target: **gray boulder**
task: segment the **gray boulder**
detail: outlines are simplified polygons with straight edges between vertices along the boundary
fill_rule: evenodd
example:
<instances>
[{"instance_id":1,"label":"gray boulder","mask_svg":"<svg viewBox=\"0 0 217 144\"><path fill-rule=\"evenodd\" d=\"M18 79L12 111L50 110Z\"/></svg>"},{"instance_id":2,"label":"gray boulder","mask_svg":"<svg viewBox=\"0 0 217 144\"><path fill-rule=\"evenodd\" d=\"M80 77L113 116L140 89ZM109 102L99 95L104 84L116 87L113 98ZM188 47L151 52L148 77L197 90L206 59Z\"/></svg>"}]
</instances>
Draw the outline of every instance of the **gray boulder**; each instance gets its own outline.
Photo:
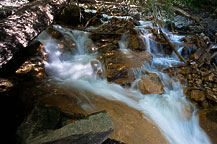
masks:
<instances>
[{"instance_id":1,"label":"gray boulder","mask_svg":"<svg viewBox=\"0 0 217 144\"><path fill-rule=\"evenodd\" d=\"M73 116L67 116L63 113L57 108L55 107L37 106L33 111L21 125L18 129L17 132L18 139L21 144L100 144L107 139L114 129L114 126L107 112L103 111L89 115L85 118L81 116L80 119L77 114L73 119ZM61 122L62 124L64 120L69 122L72 118L74 122L65 125L61 127ZM74 119L78 119L75 122Z\"/></svg>"}]
</instances>

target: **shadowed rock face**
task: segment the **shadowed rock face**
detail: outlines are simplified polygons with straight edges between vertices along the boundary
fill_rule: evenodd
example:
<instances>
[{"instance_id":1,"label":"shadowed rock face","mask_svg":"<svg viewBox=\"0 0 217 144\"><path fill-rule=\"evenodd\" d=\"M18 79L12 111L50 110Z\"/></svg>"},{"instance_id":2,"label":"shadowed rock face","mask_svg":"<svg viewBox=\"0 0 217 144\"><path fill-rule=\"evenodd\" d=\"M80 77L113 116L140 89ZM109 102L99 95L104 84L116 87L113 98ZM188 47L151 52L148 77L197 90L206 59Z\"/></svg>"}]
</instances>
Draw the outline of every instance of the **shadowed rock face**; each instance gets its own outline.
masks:
<instances>
[{"instance_id":1,"label":"shadowed rock face","mask_svg":"<svg viewBox=\"0 0 217 144\"><path fill-rule=\"evenodd\" d=\"M77 6L72 4L69 5L62 10L60 14L57 18L56 20L61 22L62 23L72 26L78 26L78 24L82 24L80 23L84 22L83 13L84 13L82 9Z\"/></svg>"},{"instance_id":2,"label":"shadowed rock face","mask_svg":"<svg viewBox=\"0 0 217 144\"><path fill-rule=\"evenodd\" d=\"M216 144L217 142L216 136L217 126L217 107L216 107L212 109L202 110L199 112L200 124L201 126L206 132L209 136L213 144Z\"/></svg>"},{"instance_id":3,"label":"shadowed rock face","mask_svg":"<svg viewBox=\"0 0 217 144\"><path fill-rule=\"evenodd\" d=\"M42 105L38 105L27 118L20 126L17 131L18 136L20 144L40 144L44 143L51 144L77 144L94 143L99 144L105 141L112 132L114 128L112 121L110 119L109 115L106 111L102 111L97 113L92 114L86 117L83 115L72 115L66 114L62 112L56 107L49 107Z\"/></svg>"},{"instance_id":4,"label":"shadowed rock face","mask_svg":"<svg viewBox=\"0 0 217 144\"><path fill-rule=\"evenodd\" d=\"M24 53L30 41L32 40L41 32L48 26L53 22L54 18L61 10L64 7L68 0L59 0L57 1L51 0L47 1L35 1L28 4L27 4L16 11L16 13L4 19L0 22L0 30L1 34L0 41L0 73L3 74L7 74L12 73L21 65L19 61L19 57L23 57L25 55L21 54Z\"/></svg>"}]
</instances>

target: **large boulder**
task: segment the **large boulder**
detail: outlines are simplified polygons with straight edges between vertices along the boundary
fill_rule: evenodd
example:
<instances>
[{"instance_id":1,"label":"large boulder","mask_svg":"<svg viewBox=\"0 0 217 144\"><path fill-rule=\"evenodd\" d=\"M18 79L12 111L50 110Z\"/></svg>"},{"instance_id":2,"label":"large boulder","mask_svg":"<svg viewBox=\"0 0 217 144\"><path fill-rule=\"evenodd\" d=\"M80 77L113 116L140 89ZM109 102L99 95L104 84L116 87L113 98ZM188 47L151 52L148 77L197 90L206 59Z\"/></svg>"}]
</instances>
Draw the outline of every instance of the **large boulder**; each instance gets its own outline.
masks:
<instances>
[{"instance_id":1,"label":"large boulder","mask_svg":"<svg viewBox=\"0 0 217 144\"><path fill-rule=\"evenodd\" d=\"M42 144L46 143L51 144L77 144L94 143L99 144L106 140L112 132L114 128L112 121L110 119L109 115L106 111L102 111L97 113L92 114L86 117L82 115L71 115L61 112L58 108L49 106L39 105L32 112L27 118L20 126L17 131L18 139L21 144Z\"/></svg>"},{"instance_id":2,"label":"large boulder","mask_svg":"<svg viewBox=\"0 0 217 144\"><path fill-rule=\"evenodd\" d=\"M123 85L131 83L135 80L135 76L133 70L131 69L135 68L139 68L146 62L150 62L152 58L152 55L146 51L145 51L142 53L130 52L126 53L120 50L114 50L110 51L109 53L109 51L103 54L103 62L105 66L106 76L108 80L108 81L117 83Z\"/></svg>"},{"instance_id":3,"label":"large boulder","mask_svg":"<svg viewBox=\"0 0 217 144\"><path fill-rule=\"evenodd\" d=\"M156 75L158 74L152 73L146 73L148 74L144 76L140 79L142 80L139 80L138 85L138 89L144 94L160 94L164 93L163 85L162 84L158 76Z\"/></svg>"}]
</instances>

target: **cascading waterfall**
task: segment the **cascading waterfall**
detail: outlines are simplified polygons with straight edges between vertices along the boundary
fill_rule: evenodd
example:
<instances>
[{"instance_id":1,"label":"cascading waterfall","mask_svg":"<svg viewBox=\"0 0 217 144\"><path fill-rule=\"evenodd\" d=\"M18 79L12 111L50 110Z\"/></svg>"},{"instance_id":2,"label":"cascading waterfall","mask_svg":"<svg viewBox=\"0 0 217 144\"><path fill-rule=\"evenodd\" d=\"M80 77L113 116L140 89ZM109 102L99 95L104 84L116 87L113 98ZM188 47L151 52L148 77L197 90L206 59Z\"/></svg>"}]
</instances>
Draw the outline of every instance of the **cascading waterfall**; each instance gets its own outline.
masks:
<instances>
[{"instance_id":1,"label":"cascading waterfall","mask_svg":"<svg viewBox=\"0 0 217 144\"><path fill-rule=\"evenodd\" d=\"M92 62L96 62L97 67L101 67L101 66L97 59L97 54L96 52L89 54L84 44L88 39L88 33L80 31L65 29L57 25L56 29L73 40L76 44L78 50L75 54L59 51L57 40L51 38L45 31L38 38L43 44L49 56L49 60L45 64L47 72L54 81L59 86L64 89L78 89L81 91L88 91L110 100L116 100L125 103L129 106L142 112L152 120L154 121L168 141L172 144L210 144L208 137L200 127L196 113L196 108L184 97L182 86L179 82L176 82L166 74L158 71L155 67L157 65L161 65L165 67L169 65L180 63L182 63L172 57L160 58L156 57L153 52L153 61L151 65L145 64L139 69L135 70L135 74L138 79L136 81L142 77L141 72L144 68L147 71L155 73L159 76L164 86L165 93L160 95L154 94L149 94L143 95L140 91L136 89L136 84L132 84L132 88L128 90L117 84L111 84L101 77L97 76L96 72L93 67ZM150 42L148 36L144 34L145 41L147 44L147 49L150 53ZM118 44L124 49L124 36L123 39ZM90 108L89 106L84 108Z\"/></svg>"}]
</instances>

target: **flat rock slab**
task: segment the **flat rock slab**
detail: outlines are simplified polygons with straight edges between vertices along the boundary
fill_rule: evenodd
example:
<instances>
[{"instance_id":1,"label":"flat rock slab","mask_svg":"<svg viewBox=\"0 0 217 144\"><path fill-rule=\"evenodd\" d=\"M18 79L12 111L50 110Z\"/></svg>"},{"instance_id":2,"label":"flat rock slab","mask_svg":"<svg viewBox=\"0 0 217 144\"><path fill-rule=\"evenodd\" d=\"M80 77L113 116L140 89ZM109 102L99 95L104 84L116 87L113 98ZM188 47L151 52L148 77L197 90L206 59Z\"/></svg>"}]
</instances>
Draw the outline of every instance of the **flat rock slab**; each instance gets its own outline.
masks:
<instances>
[{"instance_id":1,"label":"flat rock slab","mask_svg":"<svg viewBox=\"0 0 217 144\"><path fill-rule=\"evenodd\" d=\"M20 139L21 139L20 143L25 144L82 144L100 144L107 139L114 129L114 126L107 112L103 111L89 115L76 121L72 120L72 122L60 128L55 129L59 124L62 118L62 112L55 107L46 107L36 107L33 111L21 125L18 129L17 134ZM44 110L38 110L42 108ZM70 121L69 119L66 121Z\"/></svg>"}]
</instances>

